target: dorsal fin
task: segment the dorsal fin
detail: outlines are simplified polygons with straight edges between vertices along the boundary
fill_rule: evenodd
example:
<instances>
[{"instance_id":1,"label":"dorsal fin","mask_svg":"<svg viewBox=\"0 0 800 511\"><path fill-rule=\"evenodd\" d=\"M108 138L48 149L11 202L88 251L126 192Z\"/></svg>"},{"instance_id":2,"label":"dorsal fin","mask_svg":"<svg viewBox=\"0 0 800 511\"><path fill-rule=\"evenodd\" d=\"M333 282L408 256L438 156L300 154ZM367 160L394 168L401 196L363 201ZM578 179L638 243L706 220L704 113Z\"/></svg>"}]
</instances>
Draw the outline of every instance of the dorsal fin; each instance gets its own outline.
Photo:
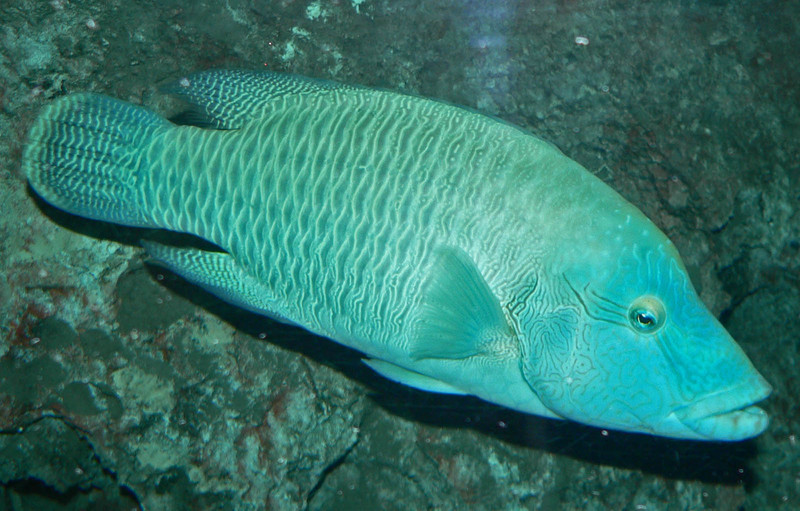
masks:
<instances>
[{"instance_id":1,"label":"dorsal fin","mask_svg":"<svg viewBox=\"0 0 800 511\"><path fill-rule=\"evenodd\" d=\"M506 346L515 345L513 332L506 319L500 304L469 255L457 248L448 247L438 250L438 258L430 272L412 337L411 355L416 359L432 358L449 359L463 359L497 350L502 351Z\"/></svg>"},{"instance_id":2,"label":"dorsal fin","mask_svg":"<svg viewBox=\"0 0 800 511\"><path fill-rule=\"evenodd\" d=\"M239 129L251 119L259 117L268 107L269 102L280 97L293 94L310 94L336 90L355 90L360 87L352 86L329 81L267 71L227 70L212 70L192 74L179 79L163 87L162 92L177 96L193 107L193 114L205 125L219 129Z\"/></svg>"}]
</instances>

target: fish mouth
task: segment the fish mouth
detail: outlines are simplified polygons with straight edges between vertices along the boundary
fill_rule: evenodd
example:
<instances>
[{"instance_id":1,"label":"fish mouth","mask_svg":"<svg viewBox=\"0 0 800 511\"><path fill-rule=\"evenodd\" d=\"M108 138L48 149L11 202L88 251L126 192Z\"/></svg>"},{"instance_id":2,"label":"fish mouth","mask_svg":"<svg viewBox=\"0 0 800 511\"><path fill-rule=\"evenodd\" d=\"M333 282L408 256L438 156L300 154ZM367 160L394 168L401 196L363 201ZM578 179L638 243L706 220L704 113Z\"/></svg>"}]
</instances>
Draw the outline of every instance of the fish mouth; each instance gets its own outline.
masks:
<instances>
[{"instance_id":1,"label":"fish mouth","mask_svg":"<svg viewBox=\"0 0 800 511\"><path fill-rule=\"evenodd\" d=\"M673 413L682 424L704 440L737 441L755 437L764 431L769 426L769 418L766 412L755 404L767 398L772 390L769 384L760 376L755 382L705 396L688 405L676 409Z\"/></svg>"}]
</instances>

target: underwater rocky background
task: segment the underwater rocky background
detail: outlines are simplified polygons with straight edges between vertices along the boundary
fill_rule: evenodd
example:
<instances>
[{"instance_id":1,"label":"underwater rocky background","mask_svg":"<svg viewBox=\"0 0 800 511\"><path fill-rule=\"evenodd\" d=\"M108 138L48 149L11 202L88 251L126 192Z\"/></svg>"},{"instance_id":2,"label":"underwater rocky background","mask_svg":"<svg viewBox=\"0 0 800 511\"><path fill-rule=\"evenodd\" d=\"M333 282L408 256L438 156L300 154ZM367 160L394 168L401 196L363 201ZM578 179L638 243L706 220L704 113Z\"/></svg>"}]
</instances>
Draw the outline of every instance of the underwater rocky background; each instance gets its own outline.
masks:
<instances>
[{"instance_id":1,"label":"underwater rocky background","mask_svg":"<svg viewBox=\"0 0 800 511\"><path fill-rule=\"evenodd\" d=\"M799 383L800 305L800 2L663 1L639 5L623 1L388 1L127 1L7 0L0 4L0 471L0 509L329 509L544 509L794 509L800 506ZM19 167L26 131L42 105L64 93L92 90L146 105L169 115L181 107L158 93L158 87L190 71L218 68L265 68L437 97L493 114L549 140L644 210L676 243L702 296L776 390L764 406L774 422L758 439L732 444L677 441L609 431L526 416L470 398L430 395L385 381L360 364L359 354L309 334L239 310L146 263L138 242L142 237L176 239L175 235L87 221L61 212L32 197Z\"/></svg>"}]
</instances>

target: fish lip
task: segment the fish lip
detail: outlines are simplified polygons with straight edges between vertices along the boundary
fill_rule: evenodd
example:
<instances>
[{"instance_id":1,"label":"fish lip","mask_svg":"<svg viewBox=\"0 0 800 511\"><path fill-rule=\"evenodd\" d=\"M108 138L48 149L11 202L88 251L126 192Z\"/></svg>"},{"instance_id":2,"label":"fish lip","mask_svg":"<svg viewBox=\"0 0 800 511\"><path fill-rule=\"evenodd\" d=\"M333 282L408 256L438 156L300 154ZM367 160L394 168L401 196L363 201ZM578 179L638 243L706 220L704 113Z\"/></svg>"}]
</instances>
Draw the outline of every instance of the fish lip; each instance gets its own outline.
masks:
<instances>
[{"instance_id":1,"label":"fish lip","mask_svg":"<svg viewBox=\"0 0 800 511\"><path fill-rule=\"evenodd\" d=\"M690 404L676 408L673 412L674 416L685 426L703 438L715 440L741 440L753 437L764 431L770 422L765 411L754 404L766 399L773 389L761 376L755 383L737 386L727 390L713 393L696 400Z\"/></svg>"}]
</instances>

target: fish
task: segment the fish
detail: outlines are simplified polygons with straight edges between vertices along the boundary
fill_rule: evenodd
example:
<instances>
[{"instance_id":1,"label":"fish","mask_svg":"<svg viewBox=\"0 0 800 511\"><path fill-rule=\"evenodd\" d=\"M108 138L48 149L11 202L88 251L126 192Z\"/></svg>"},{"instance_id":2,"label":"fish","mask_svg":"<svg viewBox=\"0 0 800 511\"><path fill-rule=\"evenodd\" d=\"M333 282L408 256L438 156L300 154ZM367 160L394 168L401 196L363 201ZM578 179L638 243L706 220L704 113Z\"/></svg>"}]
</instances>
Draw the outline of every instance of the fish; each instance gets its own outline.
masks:
<instances>
[{"instance_id":1,"label":"fish","mask_svg":"<svg viewBox=\"0 0 800 511\"><path fill-rule=\"evenodd\" d=\"M467 108L418 96L269 71L213 70L187 75L162 89L186 103L190 122L175 123L148 109L97 93L73 93L46 104L30 129L21 165L32 190L48 203L74 215L129 226L157 228L194 235L215 245L218 250L142 242L152 260L234 305L292 325L360 351L369 367L390 380L429 392L473 396L520 412L615 430L690 440L737 441L757 436L769 426L768 414L757 405L772 392L769 384L697 294L675 245L636 207L556 147L521 128Z\"/></svg>"}]
</instances>

